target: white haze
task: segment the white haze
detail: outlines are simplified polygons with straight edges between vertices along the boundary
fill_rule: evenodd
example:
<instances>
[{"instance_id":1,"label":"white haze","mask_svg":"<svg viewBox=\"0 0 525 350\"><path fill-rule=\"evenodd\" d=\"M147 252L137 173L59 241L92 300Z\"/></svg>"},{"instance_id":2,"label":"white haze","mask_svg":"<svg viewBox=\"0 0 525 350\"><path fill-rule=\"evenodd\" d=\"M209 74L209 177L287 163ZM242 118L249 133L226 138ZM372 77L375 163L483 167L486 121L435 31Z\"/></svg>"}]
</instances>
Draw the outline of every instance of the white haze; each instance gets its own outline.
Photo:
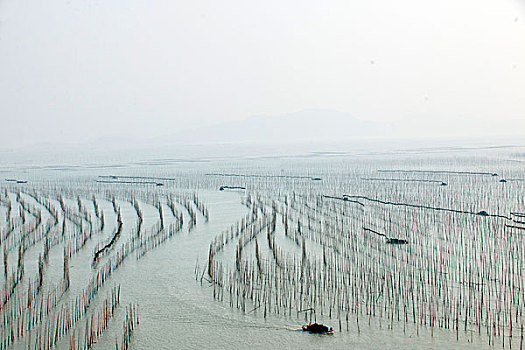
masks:
<instances>
[{"instance_id":1,"label":"white haze","mask_svg":"<svg viewBox=\"0 0 525 350\"><path fill-rule=\"evenodd\" d=\"M525 2L515 0L501 0L299 1L235 1L47 0L1 0L0 5L0 148L5 149L41 143L80 143L111 137L150 139L264 114L278 116L313 108L336 110L366 122L399 123L418 127L402 136L417 136L422 129L431 136L450 134L468 136L475 124L476 136L524 135L525 122Z\"/></svg>"}]
</instances>

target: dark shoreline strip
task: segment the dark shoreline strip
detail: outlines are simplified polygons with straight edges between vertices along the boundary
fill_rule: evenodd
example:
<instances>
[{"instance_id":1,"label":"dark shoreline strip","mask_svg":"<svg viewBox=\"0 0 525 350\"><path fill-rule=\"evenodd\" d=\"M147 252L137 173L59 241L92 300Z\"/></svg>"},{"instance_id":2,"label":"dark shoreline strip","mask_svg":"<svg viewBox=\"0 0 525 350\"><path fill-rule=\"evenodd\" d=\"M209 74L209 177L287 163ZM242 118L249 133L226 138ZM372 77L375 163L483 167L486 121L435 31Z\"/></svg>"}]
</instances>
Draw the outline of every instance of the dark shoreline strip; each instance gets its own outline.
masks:
<instances>
[{"instance_id":1,"label":"dark shoreline strip","mask_svg":"<svg viewBox=\"0 0 525 350\"><path fill-rule=\"evenodd\" d=\"M98 183L115 184L137 184L154 185L158 185L158 186L162 185L161 183L150 181L123 181L115 180L117 181L101 180L96 180L94 181Z\"/></svg>"},{"instance_id":2,"label":"dark shoreline strip","mask_svg":"<svg viewBox=\"0 0 525 350\"><path fill-rule=\"evenodd\" d=\"M391 178L393 179L385 178L362 178L362 180L371 181L383 181L402 182L422 182L437 183L441 184L445 182L438 180L416 179L405 179Z\"/></svg>"},{"instance_id":3,"label":"dark shoreline strip","mask_svg":"<svg viewBox=\"0 0 525 350\"><path fill-rule=\"evenodd\" d=\"M318 181L322 179L318 177L305 176L283 175L266 175L248 174L244 174L222 173L206 173L205 176L213 176L234 177L239 177L260 178L278 178L299 179L305 179L316 180Z\"/></svg>"},{"instance_id":4,"label":"dark shoreline strip","mask_svg":"<svg viewBox=\"0 0 525 350\"><path fill-rule=\"evenodd\" d=\"M447 174L468 175L481 175L494 176L498 176L498 173L482 172L459 171L434 170L407 170L389 169L385 169L383 170L377 170L378 172L383 173L418 173L425 174L423 173L434 174Z\"/></svg>"},{"instance_id":5,"label":"dark shoreline strip","mask_svg":"<svg viewBox=\"0 0 525 350\"><path fill-rule=\"evenodd\" d=\"M133 179L146 180L150 180L157 181L155 180L166 181L173 181L177 180L177 178L159 177L138 176L126 176L106 175L101 175L100 178L107 178L116 180L121 179Z\"/></svg>"}]
</instances>

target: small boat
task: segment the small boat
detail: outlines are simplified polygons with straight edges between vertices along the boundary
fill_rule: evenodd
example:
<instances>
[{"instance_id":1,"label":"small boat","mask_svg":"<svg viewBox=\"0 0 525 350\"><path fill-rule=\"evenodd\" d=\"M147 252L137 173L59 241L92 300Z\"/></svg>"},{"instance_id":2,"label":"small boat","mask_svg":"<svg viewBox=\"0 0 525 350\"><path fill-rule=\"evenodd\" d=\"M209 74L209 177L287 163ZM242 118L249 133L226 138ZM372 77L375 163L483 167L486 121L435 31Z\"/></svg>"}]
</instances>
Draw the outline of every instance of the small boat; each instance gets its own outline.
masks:
<instances>
[{"instance_id":1,"label":"small boat","mask_svg":"<svg viewBox=\"0 0 525 350\"><path fill-rule=\"evenodd\" d=\"M302 330L306 332L318 334L333 334L333 329L330 327L326 326L322 324L314 323L309 323L308 325L304 325L302 326Z\"/></svg>"},{"instance_id":2,"label":"small boat","mask_svg":"<svg viewBox=\"0 0 525 350\"><path fill-rule=\"evenodd\" d=\"M395 238L387 238L386 241L387 244L400 244L400 245L404 244L408 244L408 240Z\"/></svg>"}]
</instances>

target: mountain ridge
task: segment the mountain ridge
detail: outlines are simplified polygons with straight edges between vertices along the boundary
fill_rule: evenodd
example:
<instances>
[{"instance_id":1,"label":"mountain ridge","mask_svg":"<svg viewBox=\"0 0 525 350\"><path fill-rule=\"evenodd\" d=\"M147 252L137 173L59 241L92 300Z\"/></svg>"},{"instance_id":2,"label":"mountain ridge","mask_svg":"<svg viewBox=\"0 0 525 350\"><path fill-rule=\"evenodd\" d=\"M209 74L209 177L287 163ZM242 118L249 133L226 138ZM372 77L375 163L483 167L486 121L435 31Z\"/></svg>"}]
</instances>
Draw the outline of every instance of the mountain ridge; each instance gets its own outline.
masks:
<instances>
[{"instance_id":1,"label":"mountain ridge","mask_svg":"<svg viewBox=\"0 0 525 350\"><path fill-rule=\"evenodd\" d=\"M156 138L150 140L165 143L241 143L250 142L254 143L293 142L309 142L344 141L353 140L361 138L374 138L387 137L389 132L392 128L391 124L363 121L350 114L332 110L314 109L309 109L280 115L255 115L242 120L219 123L215 125L187 130Z\"/></svg>"}]
</instances>

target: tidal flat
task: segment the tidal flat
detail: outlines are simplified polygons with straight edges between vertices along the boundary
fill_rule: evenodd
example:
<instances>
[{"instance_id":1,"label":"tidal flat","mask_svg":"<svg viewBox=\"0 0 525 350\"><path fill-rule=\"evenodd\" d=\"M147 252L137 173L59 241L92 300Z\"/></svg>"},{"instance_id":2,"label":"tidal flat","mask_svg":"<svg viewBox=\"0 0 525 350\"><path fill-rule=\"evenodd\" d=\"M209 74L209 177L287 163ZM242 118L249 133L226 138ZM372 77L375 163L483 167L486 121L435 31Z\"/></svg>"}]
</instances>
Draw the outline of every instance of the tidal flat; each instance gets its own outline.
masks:
<instances>
[{"instance_id":1,"label":"tidal flat","mask_svg":"<svg viewBox=\"0 0 525 350\"><path fill-rule=\"evenodd\" d=\"M125 159L110 156L73 158L65 160L22 161L11 155L4 157L0 190L0 251L3 263L0 278L0 349L56 349L291 348L407 348L522 348L525 316L525 152L523 147L493 148L415 149L393 152L313 152L299 156L275 155L225 158L142 155ZM317 335L301 332L301 325L316 321L333 327L334 335Z\"/></svg>"}]
</instances>

